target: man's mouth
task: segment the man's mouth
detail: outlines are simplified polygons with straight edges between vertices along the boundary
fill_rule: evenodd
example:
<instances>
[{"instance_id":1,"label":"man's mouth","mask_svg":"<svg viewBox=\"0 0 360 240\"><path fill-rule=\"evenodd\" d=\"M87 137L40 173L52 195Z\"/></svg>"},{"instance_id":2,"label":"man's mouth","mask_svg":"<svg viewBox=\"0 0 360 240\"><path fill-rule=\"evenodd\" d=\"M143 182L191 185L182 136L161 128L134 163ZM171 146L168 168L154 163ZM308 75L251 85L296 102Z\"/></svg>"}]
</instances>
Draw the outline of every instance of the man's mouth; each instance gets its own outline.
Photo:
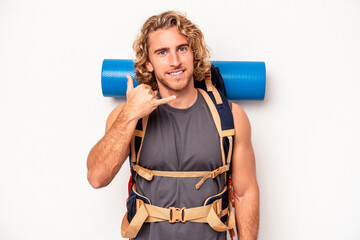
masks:
<instances>
[{"instance_id":1,"label":"man's mouth","mask_svg":"<svg viewBox=\"0 0 360 240\"><path fill-rule=\"evenodd\" d=\"M170 72L169 75L175 76L179 75L185 71L183 70L179 70L181 71L174 72Z\"/></svg>"}]
</instances>

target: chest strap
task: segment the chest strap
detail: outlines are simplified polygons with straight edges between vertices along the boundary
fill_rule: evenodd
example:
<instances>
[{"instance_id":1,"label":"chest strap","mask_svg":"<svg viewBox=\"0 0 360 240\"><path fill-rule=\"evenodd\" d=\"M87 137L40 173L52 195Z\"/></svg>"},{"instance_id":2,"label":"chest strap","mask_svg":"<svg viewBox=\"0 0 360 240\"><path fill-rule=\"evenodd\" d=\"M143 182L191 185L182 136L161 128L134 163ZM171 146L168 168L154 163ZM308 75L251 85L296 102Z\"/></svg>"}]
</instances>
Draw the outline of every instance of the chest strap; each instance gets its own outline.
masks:
<instances>
[{"instance_id":1,"label":"chest strap","mask_svg":"<svg viewBox=\"0 0 360 240\"><path fill-rule=\"evenodd\" d=\"M168 221L171 223L175 223L180 222L184 223L188 221L193 222L207 223L216 231L221 232L231 230L235 225L235 218L230 201L227 208L223 210L219 207L221 199L215 200L212 204L204 206L192 208L176 208L174 207L164 208L145 203L141 200L137 198L136 203L137 208L136 213L130 223L127 221L127 215L126 213L122 221L121 232L123 238L135 238L143 224L147 222L153 222ZM229 219L225 225L220 218L224 216L229 213Z\"/></svg>"},{"instance_id":2,"label":"chest strap","mask_svg":"<svg viewBox=\"0 0 360 240\"><path fill-rule=\"evenodd\" d=\"M230 167L230 165L228 164L220 167L212 171L168 171L152 170L142 167L139 165L133 163L132 166L133 170L140 176L147 180L148 181L152 181L153 177L153 176L172 177L202 177L202 179L195 185L196 189L199 189L206 179L210 178L214 179L215 178L220 174L225 173L223 172L229 171Z\"/></svg>"}]
</instances>

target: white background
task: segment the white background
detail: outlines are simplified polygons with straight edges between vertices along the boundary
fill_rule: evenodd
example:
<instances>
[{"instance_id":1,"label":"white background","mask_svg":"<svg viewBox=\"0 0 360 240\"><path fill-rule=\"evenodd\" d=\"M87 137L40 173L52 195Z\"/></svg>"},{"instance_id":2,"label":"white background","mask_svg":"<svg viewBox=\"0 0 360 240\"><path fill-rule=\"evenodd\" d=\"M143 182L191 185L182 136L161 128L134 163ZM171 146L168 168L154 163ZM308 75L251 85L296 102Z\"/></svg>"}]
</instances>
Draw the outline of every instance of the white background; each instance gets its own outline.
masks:
<instances>
[{"instance_id":1,"label":"white background","mask_svg":"<svg viewBox=\"0 0 360 240\"><path fill-rule=\"evenodd\" d=\"M120 239L120 223L125 210L129 169L126 163L109 187L99 190L92 189L86 179L86 161L89 150L103 135L107 116L122 100L102 97L100 82L101 63L104 58L133 58L132 43L141 25L147 17L171 9L181 10L202 29L215 60L265 61L267 68L267 89L265 102L239 102L248 114L252 124L254 146L256 153L258 178L261 191L261 219L259 239L266 240L342 239L360 240L360 149L360 112L358 95L360 88L360 2L356 0L295 0L197 1L110 1L80 0L48 1L44 0L20 1L0 0L0 7L0 240L34 239L38 240L53 239Z\"/></svg>"}]
</instances>

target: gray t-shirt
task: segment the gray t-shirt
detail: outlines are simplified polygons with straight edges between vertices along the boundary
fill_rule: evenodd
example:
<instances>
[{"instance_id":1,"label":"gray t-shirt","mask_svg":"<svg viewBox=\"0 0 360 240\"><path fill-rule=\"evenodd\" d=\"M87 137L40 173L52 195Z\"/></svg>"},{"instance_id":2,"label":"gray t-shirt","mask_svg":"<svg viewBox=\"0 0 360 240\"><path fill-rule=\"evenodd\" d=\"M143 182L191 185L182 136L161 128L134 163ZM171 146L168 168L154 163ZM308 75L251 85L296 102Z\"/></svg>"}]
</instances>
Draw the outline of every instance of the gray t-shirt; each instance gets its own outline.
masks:
<instances>
[{"instance_id":1,"label":"gray t-shirt","mask_svg":"<svg viewBox=\"0 0 360 240\"><path fill-rule=\"evenodd\" d=\"M167 105L161 105L154 111L150 114L139 161L140 165L146 168L154 170L173 171L211 171L222 166L221 154L219 137L209 109L202 95L199 92L196 102L190 107L186 109L177 109ZM180 208L184 207L189 208L202 206L207 198L222 191L225 185L224 174L221 174L214 179L207 179L201 187L197 190L194 185L202 178L185 178L163 177L155 176L150 182L138 176L136 185L138 193L149 198L152 204L161 207L167 208L172 206ZM136 238L140 240L177 240L181 239L204 240L222 240L226 239L226 232L218 232L214 230L206 223L196 223L192 222L180 223L171 223L165 221L161 222L149 223L144 223Z\"/></svg>"}]
</instances>

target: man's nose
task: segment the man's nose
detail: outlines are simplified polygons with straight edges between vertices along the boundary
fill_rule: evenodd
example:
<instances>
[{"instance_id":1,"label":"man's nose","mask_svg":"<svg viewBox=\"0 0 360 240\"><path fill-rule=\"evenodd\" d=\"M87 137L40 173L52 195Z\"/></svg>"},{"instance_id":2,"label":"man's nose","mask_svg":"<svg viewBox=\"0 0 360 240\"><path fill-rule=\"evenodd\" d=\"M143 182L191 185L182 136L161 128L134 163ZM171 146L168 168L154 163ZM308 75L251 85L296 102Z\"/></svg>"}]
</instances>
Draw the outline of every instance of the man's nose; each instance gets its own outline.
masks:
<instances>
[{"instance_id":1,"label":"man's nose","mask_svg":"<svg viewBox=\"0 0 360 240\"><path fill-rule=\"evenodd\" d=\"M181 63L181 61L176 51L175 53L171 53L169 57L169 60L170 66L174 67L178 67Z\"/></svg>"}]
</instances>

